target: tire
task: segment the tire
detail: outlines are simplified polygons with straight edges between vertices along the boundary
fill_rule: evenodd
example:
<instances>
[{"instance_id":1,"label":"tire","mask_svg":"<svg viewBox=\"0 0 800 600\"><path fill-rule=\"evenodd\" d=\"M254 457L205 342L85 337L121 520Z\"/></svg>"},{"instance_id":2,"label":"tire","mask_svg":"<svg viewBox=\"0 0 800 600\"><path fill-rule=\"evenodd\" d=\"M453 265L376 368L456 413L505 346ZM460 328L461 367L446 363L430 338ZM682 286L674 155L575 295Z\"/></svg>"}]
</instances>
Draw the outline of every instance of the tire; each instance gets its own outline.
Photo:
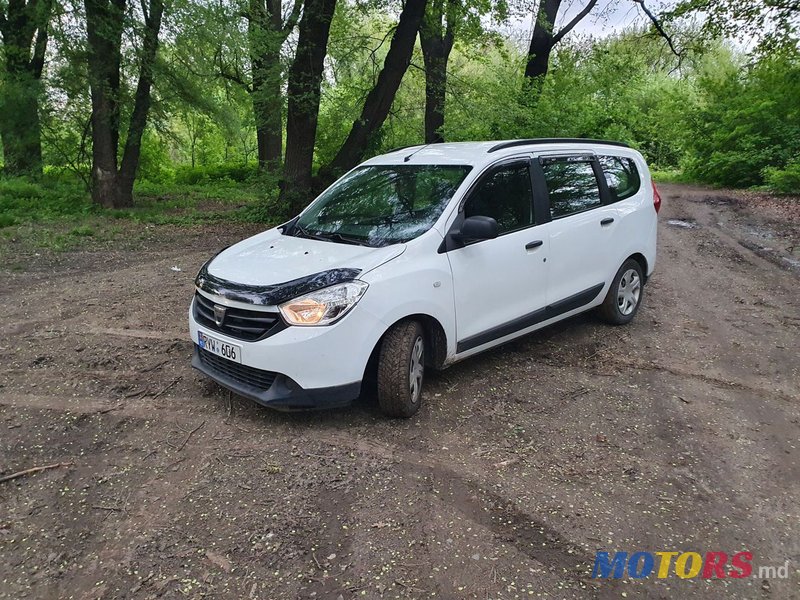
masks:
<instances>
[{"instance_id":1,"label":"tire","mask_svg":"<svg viewBox=\"0 0 800 600\"><path fill-rule=\"evenodd\" d=\"M628 259L620 268L614 278L604 301L598 310L600 316L607 322L613 325L625 325L634 319L642 303L644 288L644 279L641 265L635 259Z\"/></svg>"},{"instance_id":2,"label":"tire","mask_svg":"<svg viewBox=\"0 0 800 600\"><path fill-rule=\"evenodd\" d=\"M410 320L397 323L384 335L381 345L377 371L378 403L386 416L407 418L412 416L419 410L421 399L424 376L425 346L425 336L423 326L417 321Z\"/></svg>"}]
</instances>

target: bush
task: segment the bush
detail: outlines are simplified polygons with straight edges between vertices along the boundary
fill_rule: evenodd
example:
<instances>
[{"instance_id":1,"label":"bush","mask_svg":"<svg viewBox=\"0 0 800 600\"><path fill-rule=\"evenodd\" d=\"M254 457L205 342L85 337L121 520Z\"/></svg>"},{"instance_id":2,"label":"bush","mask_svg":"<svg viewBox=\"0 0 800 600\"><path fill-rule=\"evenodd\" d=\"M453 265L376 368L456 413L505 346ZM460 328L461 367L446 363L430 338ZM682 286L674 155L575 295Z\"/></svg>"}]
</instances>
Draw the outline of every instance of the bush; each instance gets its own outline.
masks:
<instances>
[{"instance_id":1,"label":"bush","mask_svg":"<svg viewBox=\"0 0 800 600\"><path fill-rule=\"evenodd\" d=\"M800 194L800 157L790 162L784 169L769 167L764 170L763 174L766 185L774 191L787 194Z\"/></svg>"},{"instance_id":2,"label":"bush","mask_svg":"<svg viewBox=\"0 0 800 600\"><path fill-rule=\"evenodd\" d=\"M195 184L205 182L223 181L240 182L246 182L256 177L258 173L257 165L253 164L218 164L220 165L202 166L181 166L176 168L175 173L175 183L180 184Z\"/></svg>"},{"instance_id":3,"label":"bush","mask_svg":"<svg viewBox=\"0 0 800 600\"><path fill-rule=\"evenodd\" d=\"M16 223L51 219L60 217L82 215L89 213L95 209L83 184L77 181L67 182L45 176L40 180L32 181L21 178L0 178L0 215L3 215L2 226L8 226Z\"/></svg>"},{"instance_id":4,"label":"bush","mask_svg":"<svg viewBox=\"0 0 800 600\"><path fill-rule=\"evenodd\" d=\"M35 199L40 198L42 194L40 186L27 180L20 178L8 178L6 179L0 179L0 209L4 206L6 200Z\"/></svg>"},{"instance_id":5,"label":"bush","mask_svg":"<svg viewBox=\"0 0 800 600\"><path fill-rule=\"evenodd\" d=\"M742 187L758 186L768 183L764 178L769 174L781 185L792 185L778 173L800 153L800 114L796 109L800 88L800 51L787 51L760 58L746 69L725 68L716 70L700 78L699 84L704 94L704 103L700 109L690 112L691 134L687 141L688 156L683 163L687 174L703 182L721 186Z\"/></svg>"}]
</instances>

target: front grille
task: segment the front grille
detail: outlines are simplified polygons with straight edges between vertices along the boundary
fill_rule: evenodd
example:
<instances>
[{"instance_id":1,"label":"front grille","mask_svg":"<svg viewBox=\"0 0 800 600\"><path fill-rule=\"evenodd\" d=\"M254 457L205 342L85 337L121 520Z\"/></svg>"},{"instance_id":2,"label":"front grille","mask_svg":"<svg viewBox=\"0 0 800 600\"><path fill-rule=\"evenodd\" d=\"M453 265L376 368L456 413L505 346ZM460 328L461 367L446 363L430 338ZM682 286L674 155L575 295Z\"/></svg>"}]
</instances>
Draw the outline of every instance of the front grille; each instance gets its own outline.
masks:
<instances>
[{"instance_id":1,"label":"front grille","mask_svg":"<svg viewBox=\"0 0 800 600\"><path fill-rule=\"evenodd\" d=\"M198 349L199 359L206 367L239 383L261 390L266 390L270 388L276 377L276 373L259 369L233 362L202 349Z\"/></svg>"},{"instance_id":2,"label":"front grille","mask_svg":"<svg viewBox=\"0 0 800 600\"><path fill-rule=\"evenodd\" d=\"M247 310L238 308L226 307L225 317L221 325L217 325L214 316L214 303L199 293L195 293L194 316L199 324L237 339L248 341L253 341L261 339L281 328L283 323L278 313L274 312Z\"/></svg>"}]
</instances>

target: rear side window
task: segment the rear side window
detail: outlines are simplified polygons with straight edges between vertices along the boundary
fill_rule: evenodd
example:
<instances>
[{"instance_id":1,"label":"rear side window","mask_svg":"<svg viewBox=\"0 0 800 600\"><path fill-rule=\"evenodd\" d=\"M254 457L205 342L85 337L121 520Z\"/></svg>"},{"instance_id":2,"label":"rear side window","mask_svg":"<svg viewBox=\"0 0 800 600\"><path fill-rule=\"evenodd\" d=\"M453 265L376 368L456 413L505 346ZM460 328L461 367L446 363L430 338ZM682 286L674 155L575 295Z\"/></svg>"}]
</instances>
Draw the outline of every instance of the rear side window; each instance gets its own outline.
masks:
<instances>
[{"instance_id":1,"label":"rear side window","mask_svg":"<svg viewBox=\"0 0 800 600\"><path fill-rule=\"evenodd\" d=\"M634 196L639 190L641 186L641 181L639 173L634 160L626 157L608 156L600 156L599 161L603 169L611 197L612 202L623 200Z\"/></svg>"},{"instance_id":2,"label":"rear side window","mask_svg":"<svg viewBox=\"0 0 800 600\"><path fill-rule=\"evenodd\" d=\"M493 217L497 222L500 234L524 228L533 224L532 198L532 187L528 163L524 162L501 166L497 168L484 179L470 196L464 206L464 217L481 216Z\"/></svg>"},{"instance_id":3,"label":"rear side window","mask_svg":"<svg viewBox=\"0 0 800 600\"><path fill-rule=\"evenodd\" d=\"M597 207L602 204L598 183L591 162L585 159L565 158L549 158L542 161L542 165L549 194L552 219L563 217Z\"/></svg>"}]
</instances>

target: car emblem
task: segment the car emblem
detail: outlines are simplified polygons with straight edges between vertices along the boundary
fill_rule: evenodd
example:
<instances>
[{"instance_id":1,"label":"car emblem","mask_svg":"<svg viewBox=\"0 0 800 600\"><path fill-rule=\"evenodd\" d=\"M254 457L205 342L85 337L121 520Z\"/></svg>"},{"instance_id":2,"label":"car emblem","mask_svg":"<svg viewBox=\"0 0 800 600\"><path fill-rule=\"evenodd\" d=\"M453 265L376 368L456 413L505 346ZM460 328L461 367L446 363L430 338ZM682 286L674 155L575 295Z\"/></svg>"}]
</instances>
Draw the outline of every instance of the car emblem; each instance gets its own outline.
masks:
<instances>
[{"instance_id":1,"label":"car emblem","mask_svg":"<svg viewBox=\"0 0 800 600\"><path fill-rule=\"evenodd\" d=\"M226 315L226 308L218 305L214 305L214 319L217 326L222 326Z\"/></svg>"}]
</instances>

